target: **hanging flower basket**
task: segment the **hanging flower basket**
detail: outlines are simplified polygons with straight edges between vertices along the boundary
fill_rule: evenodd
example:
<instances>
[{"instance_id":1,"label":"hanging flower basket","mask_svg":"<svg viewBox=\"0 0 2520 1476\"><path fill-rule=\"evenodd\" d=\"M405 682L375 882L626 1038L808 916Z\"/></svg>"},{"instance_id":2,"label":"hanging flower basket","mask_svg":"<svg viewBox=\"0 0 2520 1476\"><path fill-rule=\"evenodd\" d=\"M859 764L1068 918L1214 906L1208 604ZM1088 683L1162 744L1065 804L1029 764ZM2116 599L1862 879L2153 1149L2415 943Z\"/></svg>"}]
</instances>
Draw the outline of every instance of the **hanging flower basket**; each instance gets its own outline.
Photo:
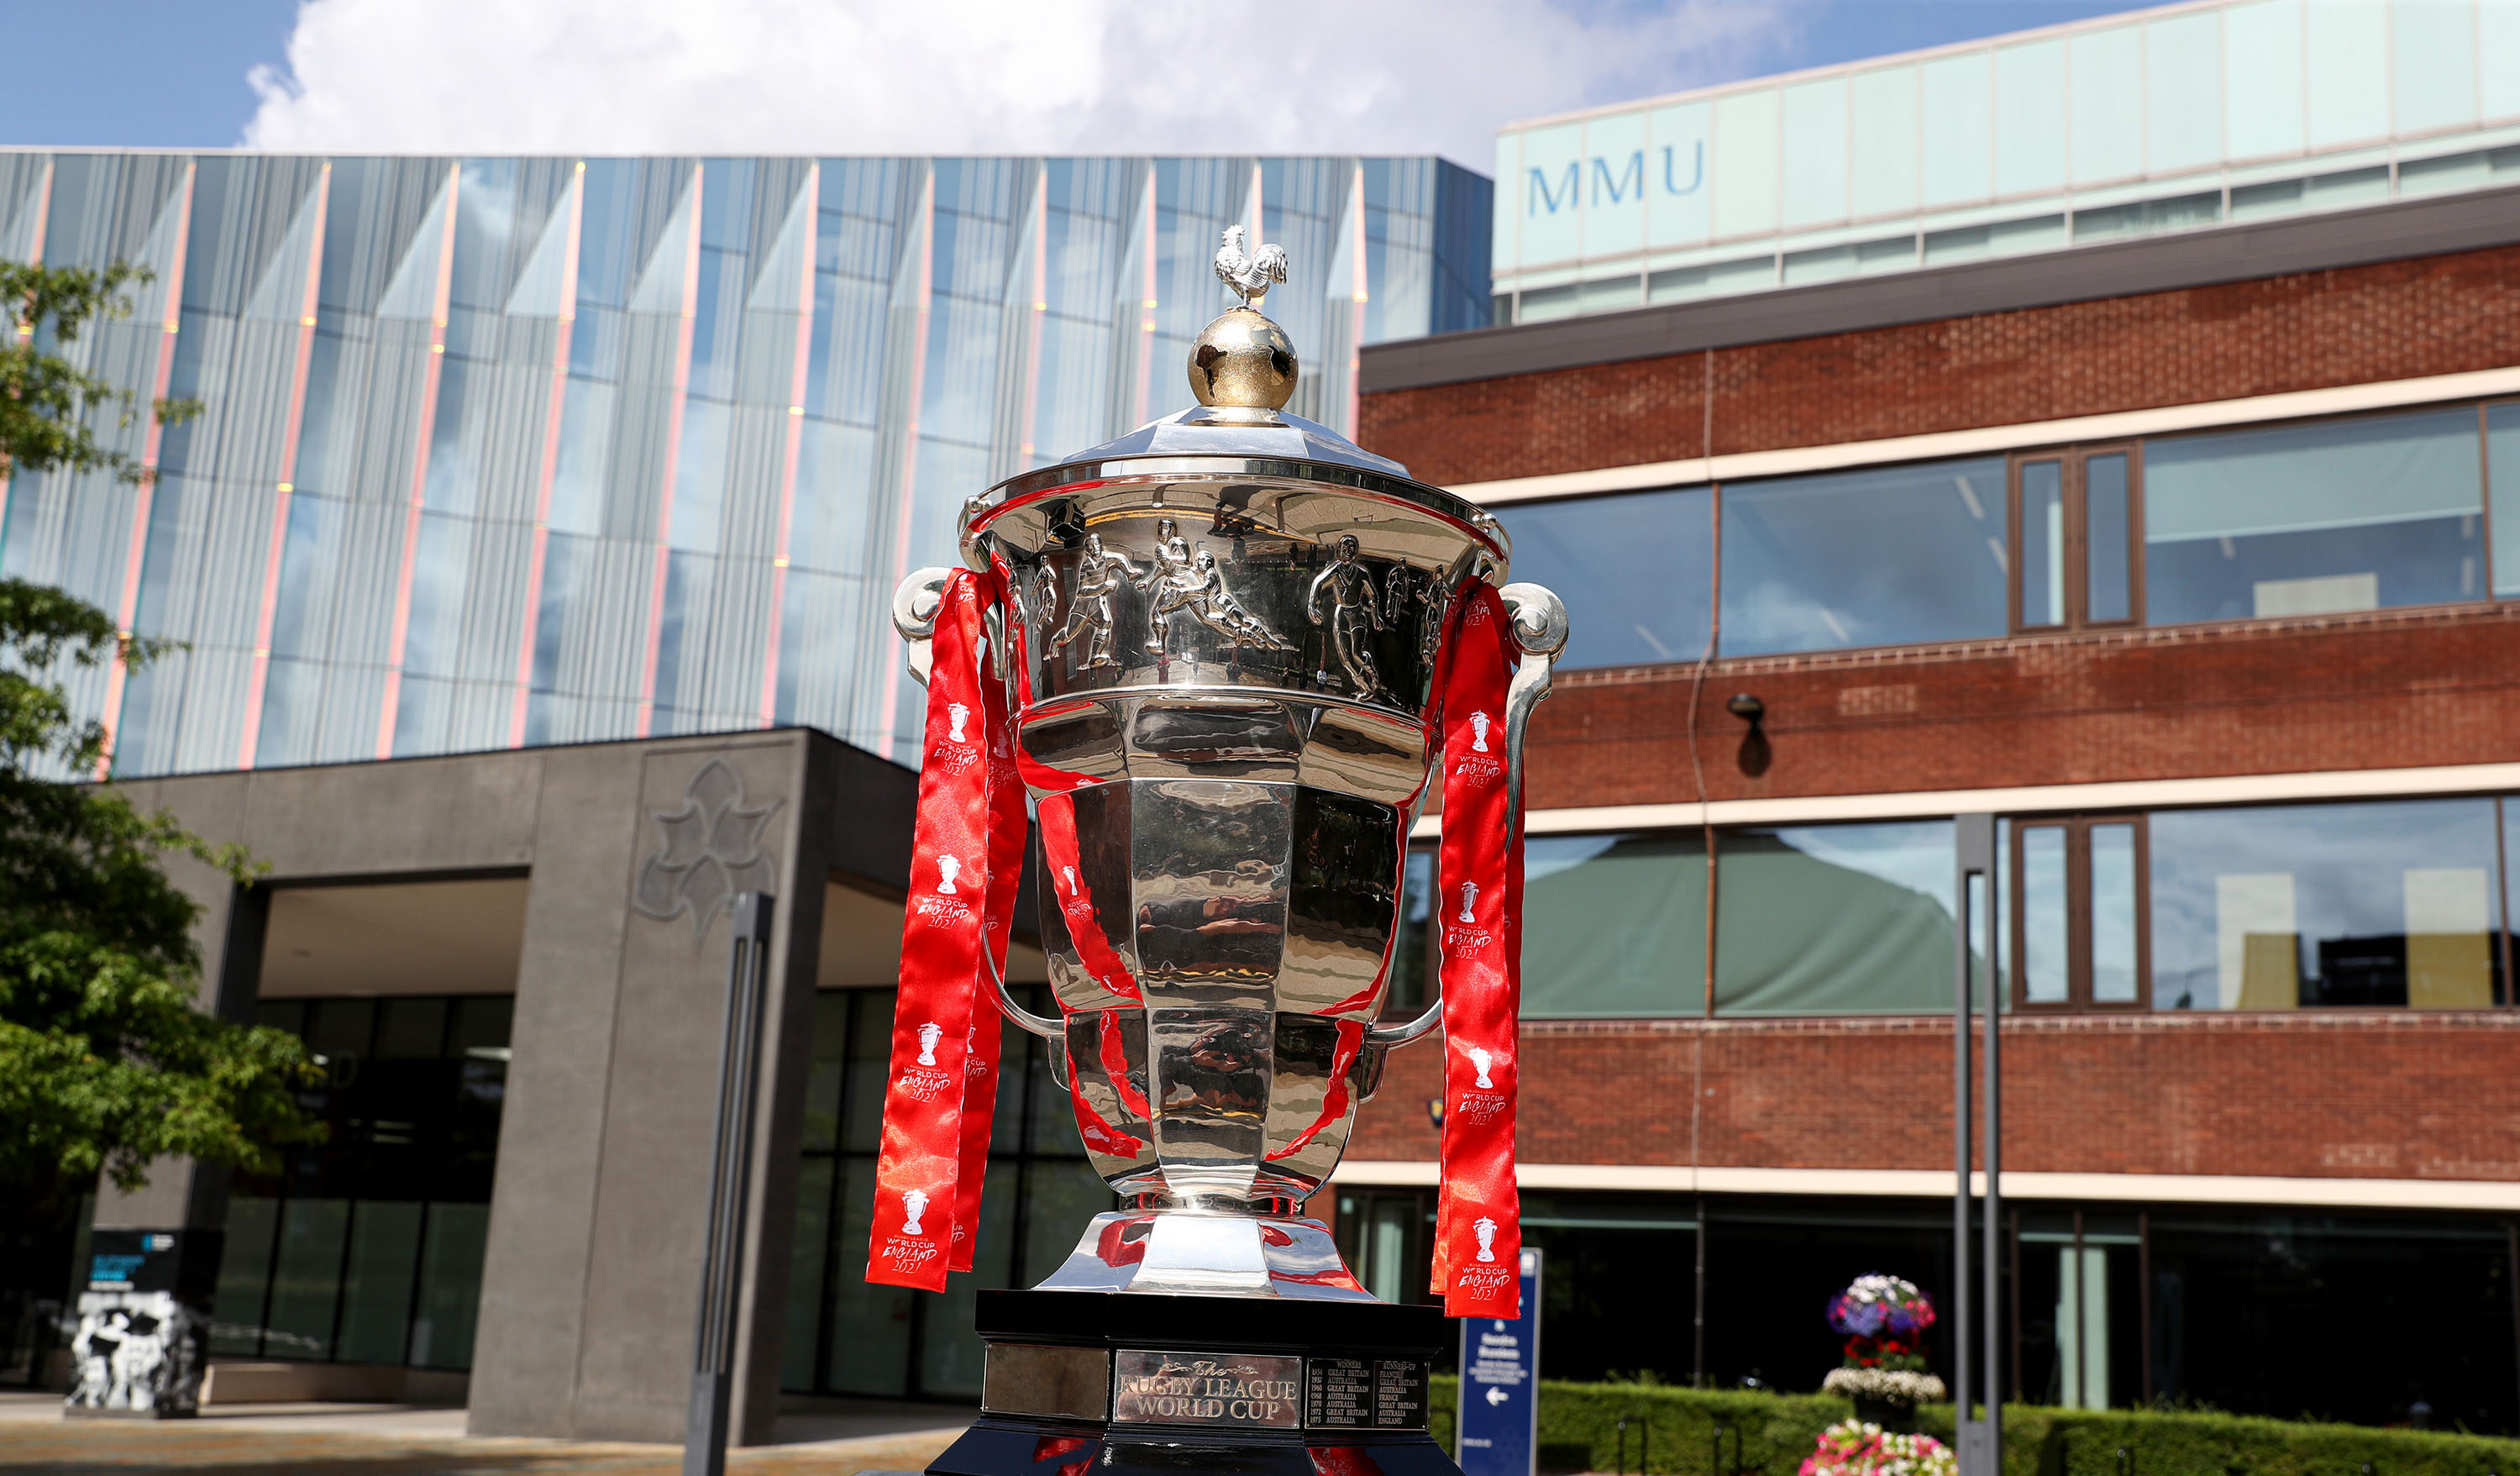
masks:
<instances>
[{"instance_id":1,"label":"hanging flower basket","mask_svg":"<svg viewBox=\"0 0 2520 1476\"><path fill-rule=\"evenodd\" d=\"M1932 1304L1915 1284L1901 1277L1875 1274L1859 1277L1828 1303L1829 1325L1845 1338L1843 1365L1825 1375L1822 1391L1854 1400L1859 1417L1896 1428L1912 1426L1915 1405L1941 1401L1947 1393L1942 1380L1930 1373L1922 1350L1922 1336L1938 1319Z\"/></svg>"}]
</instances>

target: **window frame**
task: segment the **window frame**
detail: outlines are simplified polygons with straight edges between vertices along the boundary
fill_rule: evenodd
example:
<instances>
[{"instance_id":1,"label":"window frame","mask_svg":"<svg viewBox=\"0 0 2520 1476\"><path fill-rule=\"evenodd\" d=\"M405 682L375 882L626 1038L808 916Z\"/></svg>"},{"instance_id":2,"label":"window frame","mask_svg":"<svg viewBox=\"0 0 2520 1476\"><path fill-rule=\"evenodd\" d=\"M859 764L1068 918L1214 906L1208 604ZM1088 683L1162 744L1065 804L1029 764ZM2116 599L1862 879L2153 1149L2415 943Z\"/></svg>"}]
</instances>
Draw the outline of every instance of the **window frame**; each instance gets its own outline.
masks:
<instances>
[{"instance_id":1,"label":"window frame","mask_svg":"<svg viewBox=\"0 0 2520 1476\"><path fill-rule=\"evenodd\" d=\"M2144 578L2142 436L2017 450L2007 457L2006 483L2009 637L2062 634L2085 630L2115 630L2141 627L2145 621ZM2128 476L2127 542L2129 615L2099 621L2090 617L2090 553L2092 544L2088 480L2088 462L2114 455L2126 456ZM2060 622L2032 624L2026 620L2028 599L2023 474L2028 466L2051 462L2058 466L2063 509L2064 617Z\"/></svg>"},{"instance_id":2,"label":"window frame","mask_svg":"<svg viewBox=\"0 0 2520 1476\"><path fill-rule=\"evenodd\" d=\"M2007 992L2011 1009L2028 1014L2095 1013L2147 1013L2152 1011L2148 817L2147 811L2116 811L2013 817L2009 828L2007 868L2010 896L2004 904L2010 934L2007 950L2010 984ZM2135 997L2131 1001L2103 1002L2093 999L2091 831L2094 826L2130 825L2134 830ZM2029 936L2024 879L2027 832L2041 829L2060 830L2065 834L2067 995L2063 1001L2032 1001L2028 996Z\"/></svg>"}]
</instances>

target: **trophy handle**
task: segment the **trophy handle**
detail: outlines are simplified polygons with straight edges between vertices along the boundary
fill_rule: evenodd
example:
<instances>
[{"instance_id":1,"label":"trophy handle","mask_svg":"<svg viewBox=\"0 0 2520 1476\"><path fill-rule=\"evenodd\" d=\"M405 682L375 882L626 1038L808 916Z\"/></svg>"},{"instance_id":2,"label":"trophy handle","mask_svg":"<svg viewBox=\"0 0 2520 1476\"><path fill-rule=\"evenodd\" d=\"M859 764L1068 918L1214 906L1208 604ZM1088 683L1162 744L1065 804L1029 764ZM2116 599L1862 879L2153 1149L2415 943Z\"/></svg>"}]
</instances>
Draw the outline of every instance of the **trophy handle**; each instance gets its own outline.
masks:
<instances>
[{"instance_id":1,"label":"trophy handle","mask_svg":"<svg viewBox=\"0 0 2520 1476\"><path fill-rule=\"evenodd\" d=\"M944 587L953 571L937 565L912 571L897 588L891 604L894 627L908 644L908 669L923 687L932 671L934 625ZM1064 1042L1063 1022L1034 1014L1012 999L998 959L985 945L981 952L987 967L995 1001L1002 1012L1024 1030L1047 1040ZM993 605L983 612L989 627L993 663L1004 677L1000 611Z\"/></svg>"},{"instance_id":2,"label":"trophy handle","mask_svg":"<svg viewBox=\"0 0 2520 1476\"><path fill-rule=\"evenodd\" d=\"M1549 694L1553 662L1566 644L1570 624L1561 600L1546 588L1529 582L1506 585L1500 592L1511 616L1511 632L1522 653L1508 693L1505 738L1508 757L1508 814L1518 827L1524 770L1524 737L1531 711ZM1421 1015L1403 1024L1369 1026L1366 1045L1388 1050L1409 1044L1432 1032L1442 1021L1442 1003L1440 999ZM1508 836L1508 848L1520 841L1519 833Z\"/></svg>"},{"instance_id":3,"label":"trophy handle","mask_svg":"<svg viewBox=\"0 0 2520 1476\"><path fill-rule=\"evenodd\" d=\"M932 667L932 641L936 614L940 606L943 589L952 571L938 565L913 570L897 587L892 600L892 619L897 631L908 644L907 659L909 672L922 686L927 685Z\"/></svg>"},{"instance_id":4,"label":"trophy handle","mask_svg":"<svg viewBox=\"0 0 2520 1476\"><path fill-rule=\"evenodd\" d=\"M980 951L986 966L997 1005L1004 1014L1025 1031L1050 1041L1063 1043L1066 1037L1063 1020L1034 1014L1013 999L996 955L985 943Z\"/></svg>"}]
</instances>

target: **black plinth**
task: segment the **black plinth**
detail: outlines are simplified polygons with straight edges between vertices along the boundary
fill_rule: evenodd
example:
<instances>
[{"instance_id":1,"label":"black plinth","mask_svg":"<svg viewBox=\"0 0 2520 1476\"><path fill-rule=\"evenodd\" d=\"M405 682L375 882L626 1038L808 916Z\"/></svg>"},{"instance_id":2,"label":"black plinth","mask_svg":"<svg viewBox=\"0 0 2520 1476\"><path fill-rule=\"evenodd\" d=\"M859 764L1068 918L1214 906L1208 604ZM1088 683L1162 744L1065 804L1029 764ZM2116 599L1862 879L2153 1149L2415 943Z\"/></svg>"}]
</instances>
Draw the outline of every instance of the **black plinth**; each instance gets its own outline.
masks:
<instances>
[{"instance_id":1,"label":"black plinth","mask_svg":"<svg viewBox=\"0 0 2520 1476\"><path fill-rule=\"evenodd\" d=\"M989 1353L982 1418L928 1468L929 1476L1178 1476L1213 1472L1243 1476L1461 1476L1427 1430L1427 1379L1432 1360L1451 1339L1451 1323L1433 1307L1161 1294L1003 1290L979 1292L975 1322Z\"/></svg>"}]
</instances>

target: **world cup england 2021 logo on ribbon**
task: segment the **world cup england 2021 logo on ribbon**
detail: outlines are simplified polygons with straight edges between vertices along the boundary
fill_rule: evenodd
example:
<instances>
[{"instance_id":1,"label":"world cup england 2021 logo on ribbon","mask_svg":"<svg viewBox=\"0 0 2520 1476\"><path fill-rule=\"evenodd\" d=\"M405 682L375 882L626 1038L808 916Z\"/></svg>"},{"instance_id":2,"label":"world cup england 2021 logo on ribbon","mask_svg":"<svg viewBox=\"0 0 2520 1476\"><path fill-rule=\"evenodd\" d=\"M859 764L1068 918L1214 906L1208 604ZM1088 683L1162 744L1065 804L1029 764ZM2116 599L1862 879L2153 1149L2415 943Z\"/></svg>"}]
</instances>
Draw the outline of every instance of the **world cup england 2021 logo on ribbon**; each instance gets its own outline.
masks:
<instances>
[{"instance_id":1,"label":"world cup england 2021 logo on ribbon","mask_svg":"<svg viewBox=\"0 0 2520 1476\"><path fill-rule=\"evenodd\" d=\"M1502 1064L1495 1053L1483 1048L1465 1047L1462 1051L1472 1069L1474 1078L1468 1089L1462 1091L1451 1110L1465 1123L1482 1123L1501 1120L1508 1114L1508 1096L1497 1086L1492 1074Z\"/></svg>"},{"instance_id":2,"label":"world cup england 2021 logo on ribbon","mask_svg":"<svg viewBox=\"0 0 2520 1476\"><path fill-rule=\"evenodd\" d=\"M918 1029L917 1038L920 1049L914 1063L903 1071L897 1081L904 1094L922 1101L940 1100L954 1081L953 1074L936 1061L935 1051L943 1036L943 1030L936 1022L923 1022ZM917 1213L913 1210L910 1219L917 1220Z\"/></svg>"},{"instance_id":3,"label":"world cup england 2021 logo on ribbon","mask_svg":"<svg viewBox=\"0 0 2520 1476\"><path fill-rule=\"evenodd\" d=\"M1501 1228L1494 1218L1482 1216L1470 1226L1476 1246L1475 1259L1461 1266L1456 1273L1454 1285L1458 1289L1485 1296L1500 1295L1510 1286L1516 1275L1515 1269L1497 1256L1495 1242Z\"/></svg>"},{"instance_id":4,"label":"world cup england 2021 logo on ribbon","mask_svg":"<svg viewBox=\"0 0 2520 1476\"><path fill-rule=\"evenodd\" d=\"M1477 883L1464 880L1460 887L1461 902L1459 911L1444 930L1444 946L1448 952L1463 954L1485 949L1494 943L1494 931L1478 923L1474 909L1475 900L1480 890Z\"/></svg>"},{"instance_id":5,"label":"world cup england 2021 logo on ribbon","mask_svg":"<svg viewBox=\"0 0 2520 1476\"><path fill-rule=\"evenodd\" d=\"M899 1198L904 1219L898 1231L884 1236L877 1254L891 1270L903 1273L917 1272L934 1262L943 1249L928 1233L922 1221L930 1201L926 1192L914 1188L900 1192Z\"/></svg>"},{"instance_id":6,"label":"world cup england 2021 logo on ribbon","mask_svg":"<svg viewBox=\"0 0 2520 1476\"><path fill-rule=\"evenodd\" d=\"M1473 710L1466 720L1470 741L1453 764L1453 774L1483 787L1502 783L1506 776L1506 769L1489 745L1488 739L1493 727L1493 720L1485 710Z\"/></svg>"},{"instance_id":7,"label":"world cup england 2021 logo on ribbon","mask_svg":"<svg viewBox=\"0 0 2520 1476\"><path fill-rule=\"evenodd\" d=\"M952 702L945 709L948 727L941 739L929 745L927 762L951 774L962 774L980 762L981 757L967 730L972 711L966 703Z\"/></svg>"},{"instance_id":8,"label":"world cup england 2021 logo on ribbon","mask_svg":"<svg viewBox=\"0 0 2520 1476\"><path fill-rule=\"evenodd\" d=\"M915 904L918 914L928 922L940 925L952 925L968 918L969 910L958 881L964 870L964 862L954 854L937 856L934 865L936 878L931 888L917 898Z\"/></svg>"}]
</instances>

